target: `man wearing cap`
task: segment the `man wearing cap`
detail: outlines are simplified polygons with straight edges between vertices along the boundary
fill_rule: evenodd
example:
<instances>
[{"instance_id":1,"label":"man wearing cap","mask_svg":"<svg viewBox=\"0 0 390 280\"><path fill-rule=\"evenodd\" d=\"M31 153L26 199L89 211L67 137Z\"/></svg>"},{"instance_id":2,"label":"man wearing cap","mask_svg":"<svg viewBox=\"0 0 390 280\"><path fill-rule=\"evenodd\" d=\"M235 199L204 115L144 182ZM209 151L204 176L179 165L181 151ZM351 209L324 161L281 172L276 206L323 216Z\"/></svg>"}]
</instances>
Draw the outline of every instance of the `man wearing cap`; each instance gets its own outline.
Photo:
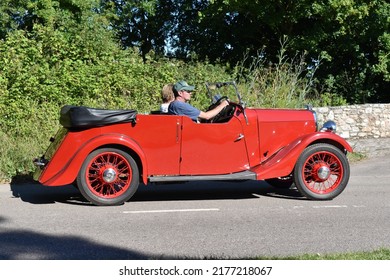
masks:
<instances>
[{"instance_id":1,"label":"man wearing cap","mask_svg":"<svg viewBox=\"0 0 390 280\"><path fill-rule=\"evenodd\" d=\"M174 85L173 90L175 96L175 100L170 103L168 110L169 114L181 115L185 115L190 117L193 121L198 122L198 118L208 120L214 117L225 107L229 105L228 101L224 100L216 107L209 111L204 112L194 107L188 103L191 98L191 94L195 87L190 85L185 81L179 81Z\"/></svg>"}]
</instances>

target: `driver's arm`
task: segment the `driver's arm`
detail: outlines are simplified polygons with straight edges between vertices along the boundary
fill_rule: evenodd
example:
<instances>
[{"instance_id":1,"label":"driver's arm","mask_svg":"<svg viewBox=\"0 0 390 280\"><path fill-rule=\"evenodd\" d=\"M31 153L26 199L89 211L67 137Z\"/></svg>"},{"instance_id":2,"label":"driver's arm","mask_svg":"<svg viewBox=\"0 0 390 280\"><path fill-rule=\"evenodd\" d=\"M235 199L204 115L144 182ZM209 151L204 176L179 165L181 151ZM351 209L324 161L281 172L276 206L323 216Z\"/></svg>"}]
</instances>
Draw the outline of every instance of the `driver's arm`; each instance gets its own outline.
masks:
<instances>
[{"instance_id":1,"label":"driver's arm","mask_svg":"<svg viewBox=\"0 0 390 280\"><path fill-rule=\"evenodd\" d=\"M208 120L214 117L224 108L228 105L229 105L229 102L227 100L223 100L218 106L209 111L205 112L201 111L199 115L199 118L203 119Z\"/></svg>"}]
</instances>

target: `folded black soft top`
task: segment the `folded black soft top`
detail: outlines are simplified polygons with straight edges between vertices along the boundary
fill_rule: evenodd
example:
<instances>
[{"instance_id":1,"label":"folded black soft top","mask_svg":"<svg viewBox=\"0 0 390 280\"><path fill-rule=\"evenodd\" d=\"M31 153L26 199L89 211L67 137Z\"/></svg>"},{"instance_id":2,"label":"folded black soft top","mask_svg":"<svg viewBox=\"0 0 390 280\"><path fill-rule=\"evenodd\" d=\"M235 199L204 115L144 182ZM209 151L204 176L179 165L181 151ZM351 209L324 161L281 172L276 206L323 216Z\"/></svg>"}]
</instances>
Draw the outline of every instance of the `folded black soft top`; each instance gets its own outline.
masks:
<instances>
[{"instance_id":1,"label":"folded black soft top","mask_svg":"<svg viewBox=\"0 0 390 280\"><path fill-rule=\"evenodd\" d=\"M60 124L64 127L70 129L83 129L103 126L111 124L131 122L135 124L137 112L136 110L112 110L92 108L81 106L66 105L61 108L60 115Z\"/></svg>"}]
</instances>

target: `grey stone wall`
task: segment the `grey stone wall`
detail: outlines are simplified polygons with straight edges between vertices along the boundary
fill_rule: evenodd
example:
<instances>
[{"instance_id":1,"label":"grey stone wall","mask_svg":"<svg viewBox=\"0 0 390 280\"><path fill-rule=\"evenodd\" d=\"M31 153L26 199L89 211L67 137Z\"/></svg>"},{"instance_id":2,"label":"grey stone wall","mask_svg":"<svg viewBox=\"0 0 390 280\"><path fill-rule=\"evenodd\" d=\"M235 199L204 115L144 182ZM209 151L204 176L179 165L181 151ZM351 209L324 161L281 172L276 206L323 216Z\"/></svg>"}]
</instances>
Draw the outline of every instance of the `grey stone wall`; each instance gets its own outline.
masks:
<instances>
[{"instance_id":1,"label":"grey stone wall","mask_svg":"<svg viewBox=\"0 0 390 280\"><path fill-rule=\"evenodd\" d=\"M348 141L354 149L354 151L365 154L370 157L371 156L390 154L390 104L365 104L361 105L354 105L335 107L318 107L313 109L317 112L319 125L321 126L326 120L333 120L337 125L337 133Z\"/></svg>"}]
</instances>

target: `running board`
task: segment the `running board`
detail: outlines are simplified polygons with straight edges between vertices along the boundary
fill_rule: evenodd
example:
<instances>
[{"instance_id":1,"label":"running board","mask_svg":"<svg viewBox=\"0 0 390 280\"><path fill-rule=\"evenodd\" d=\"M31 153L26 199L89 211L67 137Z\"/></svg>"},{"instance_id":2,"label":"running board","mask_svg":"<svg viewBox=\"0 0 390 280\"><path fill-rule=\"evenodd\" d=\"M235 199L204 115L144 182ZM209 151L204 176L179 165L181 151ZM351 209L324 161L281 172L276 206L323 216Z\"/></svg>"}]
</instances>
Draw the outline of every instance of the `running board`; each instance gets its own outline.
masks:
<instances>
[{"instance_id":1,"label":"running board","mask_svg":"<svg viewBox=\"0 0 390 280\"><path fill-rule=\"evenodd\" d=\"M172 182L195 181L218 181L241 180L257 180L257 176L256 173L249 171L243 171L237 173L218 175L204 175L188 176L182 175L184 176L152 176L148 177L149 182Z\"/></svg>"}]
</instances>

